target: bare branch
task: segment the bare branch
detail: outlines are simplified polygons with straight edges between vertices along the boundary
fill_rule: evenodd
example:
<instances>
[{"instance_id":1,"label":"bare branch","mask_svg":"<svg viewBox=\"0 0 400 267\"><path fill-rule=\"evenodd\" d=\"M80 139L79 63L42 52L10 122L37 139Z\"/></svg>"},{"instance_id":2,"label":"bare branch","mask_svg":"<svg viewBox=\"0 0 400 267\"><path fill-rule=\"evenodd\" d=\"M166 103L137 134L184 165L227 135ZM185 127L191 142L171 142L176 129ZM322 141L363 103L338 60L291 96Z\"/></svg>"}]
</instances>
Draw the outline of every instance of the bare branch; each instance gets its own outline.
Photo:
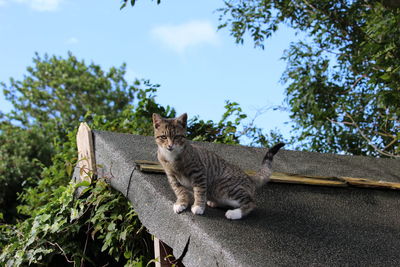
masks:
<instances>
[{"instance_id":1,"label":"bare branch","mask_svg":"<svg viewBox=\"0 0 400 267\"><path fill-rule=\"evenodd\" d=\"M385 146L384 150L388 149L388 148L397 142L399 140L397 138L393 138L393 139L389 144Z\"/></svg>"},{"instance_id":2,"label":"bare branch","mask_svg":"<svg viewBox=\"0 0 400 267\"><path fill-rule=\"evenodd\" d=\"M348 122L344 121L339 122L329 118L326 119L332 123L339 125L343 124L346 125L353 126L353 123Z\"/></svg>"},{"instance_id":3,"label":"bare branch","mask_svg":"<svg viewBox=\"0 0 400 267\"><path fill-rule=\"evenodd\" d=\"M400 155L394 155L396 154L386 152L377 147L367 136L364 132L355 121L352 116L348 113L346 111L346 117L347 117L351 120L352 124L357 130L363 138L367 141L370 146L374 148L374 150L381 154L389 157L400 158ZM393 140L396 141L398 140Z\"/></svg>"},{"instance_id":4,"label":"bare branch","mask_svg":"<svg viewBox=\"0 0 400 267\"><path fill-rule=\"evenodd\" d=\"M68 263L73 263L75 267L75 262L68 259L68 258L65 252L58 244L59 243L53 243L49 241L46 242L49 243L51 245L56 247L61 250L62 253Z\"/></svg>"}]
</instances>

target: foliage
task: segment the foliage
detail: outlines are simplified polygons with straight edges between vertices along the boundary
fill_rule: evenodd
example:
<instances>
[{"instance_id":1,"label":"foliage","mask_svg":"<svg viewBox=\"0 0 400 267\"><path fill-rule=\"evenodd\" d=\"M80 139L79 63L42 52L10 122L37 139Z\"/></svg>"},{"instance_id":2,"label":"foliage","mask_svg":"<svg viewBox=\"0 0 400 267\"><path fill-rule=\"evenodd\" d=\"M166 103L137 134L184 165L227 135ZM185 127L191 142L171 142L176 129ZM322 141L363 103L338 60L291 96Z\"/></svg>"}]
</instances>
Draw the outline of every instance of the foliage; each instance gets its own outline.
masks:
<instances>
[{"instance_id":1,"label":"foliage","mask_svg":"<svg viewBox=\"0 0 400 267\"><path fill-rule=\"evenodd\" d=\"M52 166L44 168L40 182L35 188L29 188L24 195L25 205L19 207L21 212L30 216L16 225L3 226L3 242L6 243L0 256L0 261L9 266L16 266L41 263L50 266L58 265L67 262L81 265L85 263L94 266L106 263L112 264L119 263L131 266L136 262L149 261L151 256L150 250L147 244L151 241L141 225L131 205L125 197L111 189L102 178L90 184L86 181L79 184L68 183L71 174L64 165L76 155L74 137L75 131L70 136L68 147L54 157ZM74 190L80 186L88 186L80 198L74 200Z\"/></svg>"},{"instance_id":2,"label":"foliage","mask_svg":"<svg viewBox=\"0 0 400 267\"><path fill-rule=\"evenodd\" d=\"M400 5L393 1L370 1L358 0L350 1L286 0L282 1L272 0L227 0L223 8L219 9L221 23L220 28L229 27L232 35L237 43L243 43L245 36L249 34L256 47L264 48L264 43L283 23L307 35L306 39L290 45L283 58L289 63L281 80L287 84L287 100L290 106L292 118L296 124L295 130L299 133L299 141L304 149L327 152L345 152L355 154L394 156L400 152L399 118L400 114Z\"/></svg>"},{"instance_id":3,"label":"foliage","mask_svg":"<svg viewBox=\"0 0 400 267\"><path fill-rule=\"evenodd\" d=\"M139 80L133 85L128 85L124 78L125 72L125 64L118 68L112 67L106 72L102 70L100 66L92 63L87 66L84 61L80 61L70 53L66 59L59 57L46 55L42 58L37 53L33 59L34 66L27 67L27 74L21 82L11 78L9 85L1 83L5 97L13 104L14 109L11 115L11 119L19 121L22 125L27 126L31 124L45 126L50 122L49 127L53 127L56 120L58 128L69 131L77 125L89 111L97 115L104 115L109 120L115 119L125 107L133 102L135 93L140 84Z\"/></svg>"},{"instance_id":4,"label":"foliage","mask_svg":"<svg viewBox=\"0 0 400 267\"><path fill-rule=\"evenodd\" d=\"M121 5L120 9L123 9L128 3L129 1L132 7L133 6L134 6L136 2L136 0L123 0L121 1ZM160 4L161 2L161 0L157 0L157 4Z\"/></svg>"},{"instance_id":5,"label":"foliage","mask_svg":"<svg viewBox=\"0 0 400 267\"><path fill-rule=\"evenodd\" d=\"M242 110L239 104L235 102L226 101L225 108L225 112L219 122L214 122L210 120L206 121L200 119L196 116L191 119L188 123L188 138L195 141L211 142L229 144L242 144L246 142L252 146L262 146L267 147L276 142L282 141L283 137L282 136L271 131L270 135L263 133L262 129L254 125L254 120L247 122L246 120L248 117Z\"/></svg>"},{"instance_id":6,"label":"foliage","mask_svg":"<svg viewBox=\"0 0 400 267\"><path fill-rule=\"evenodd\" d=\"M42 165L50 165L49 145L48 141L41 131L36 127L25 130L13 125L6 121L0 122L0 184L2 185L0 189L0 213L4 213L4 220L8 222L13 222L17 217L16 209L17 201L16 193L21 191L23 185L28 186L32 183L30 181L39 180Z\"/></svg>"}]
</instances>

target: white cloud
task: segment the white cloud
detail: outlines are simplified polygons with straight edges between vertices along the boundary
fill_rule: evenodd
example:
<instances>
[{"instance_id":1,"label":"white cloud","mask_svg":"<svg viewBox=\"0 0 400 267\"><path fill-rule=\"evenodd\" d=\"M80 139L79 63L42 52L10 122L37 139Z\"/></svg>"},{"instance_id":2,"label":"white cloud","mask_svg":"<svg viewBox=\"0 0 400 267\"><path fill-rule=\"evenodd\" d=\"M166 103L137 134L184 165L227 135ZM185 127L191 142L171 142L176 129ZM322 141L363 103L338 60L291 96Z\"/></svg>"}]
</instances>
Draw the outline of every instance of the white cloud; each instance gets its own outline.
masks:
<instances>
[{"instance_id":1,"label":"white cloud","mask_svg":"<svg viewBox=\"0 0 400 267\"><path fill-rule=\"evenodd\" d=\"M53 11L58 10L58 9L60 5L63 0L15 0L13 1L27 5L34 10L39 11Z\"/></svg>"},{"instance_id":2,"label":"white cloud","mask_svg":"<svg viewBox=\"0 0 400 267\"><path fill-rule=\"evenodd\" d=\"M192 21L183 24L177 25L170 25L158 26L152 29L151 34L157 39L166 45L170 48L179 53L183 53L188 47L201 45L204 44L215 45L219 44L219 39L216 33L216 28L210 22L206 21Z\"/></svg>"},{"instance_id":3,"label":"white cloud","mask_svg":"<svg viewBox=\"0 0 400 267\"><path fill-rule=\"evenodd\" d=\"M67 41L66 43L72 45L76 44L80 41L75 37L70 37Z\"/></svg>"}]
</instances>

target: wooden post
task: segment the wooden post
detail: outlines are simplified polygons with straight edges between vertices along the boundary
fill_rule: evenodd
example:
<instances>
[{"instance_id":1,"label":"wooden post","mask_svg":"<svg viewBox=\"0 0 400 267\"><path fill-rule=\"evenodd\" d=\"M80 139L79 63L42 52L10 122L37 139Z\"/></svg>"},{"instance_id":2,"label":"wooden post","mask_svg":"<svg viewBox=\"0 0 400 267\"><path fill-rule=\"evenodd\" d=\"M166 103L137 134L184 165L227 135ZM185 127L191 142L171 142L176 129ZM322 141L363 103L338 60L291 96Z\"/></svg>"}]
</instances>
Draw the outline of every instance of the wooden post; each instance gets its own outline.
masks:
<instances>
[{"instance_id":1,"label":"wooden post","mask_svg":"<svg viewBox=\"0 0 400 267\"><path fill-rule=\"evenodd\" d=\"M95 158L94 154L93 141L92 132L90 128L85 122L80 124L77 134L78 159L78 164L80 171L80 181L87 181L91 182L93 175L96 171Z\"/></svg>"},{"instance_id":2,"label":"wooden post","mask_svg":"<svg viewBox=\"0 0 400 267\"><path fill-rule=\"evenodd\" d=\"M157 267L167 267L171 266L171 265L168 260L167 256L170 255L174 255L172 254L172 250L170 247L154 236L154 257L158 260L155 265ZM168 259L172 260L171 258Z\"/></svg>"}]
</instances>

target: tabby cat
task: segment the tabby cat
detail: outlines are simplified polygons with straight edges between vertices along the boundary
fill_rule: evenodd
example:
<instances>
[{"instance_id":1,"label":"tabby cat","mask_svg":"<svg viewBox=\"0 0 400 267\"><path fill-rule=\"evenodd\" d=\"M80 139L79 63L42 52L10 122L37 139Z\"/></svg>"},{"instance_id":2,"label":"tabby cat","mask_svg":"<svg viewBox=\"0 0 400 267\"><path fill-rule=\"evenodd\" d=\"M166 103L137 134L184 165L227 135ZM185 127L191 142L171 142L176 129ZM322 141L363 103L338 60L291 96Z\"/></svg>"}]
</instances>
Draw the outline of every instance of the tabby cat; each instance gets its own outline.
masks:
<instances>
[{"instance_id":1,"label":"tabby cat","mask_svg":"<svg viewBox=\"0 0 400 267\"><path fill-rule=\"evenodd\" d=\"M192 202L194 197L194 202L191 208L192 213L197 214L204 214L206 204L211 207L233 207L225 213L226 218L233 220L242 218L250 213L255 207L254 196L256 189L267 183L272 172L271 165L273 157L284 144L279 143L268 150L262 162L261 168L256 176L250 176L245 173L238 167L229 163L214 153L200 147L193 145L186 141L187 114L185 113L177 118L171 119L167 118L163 118L158 114L153 114L153 121L155 140L158 146L157 157L166 172L169 182L177 198L176 202L173 207L174 213L180 213L186 209Z\"/></svg>"}]
</instances>

